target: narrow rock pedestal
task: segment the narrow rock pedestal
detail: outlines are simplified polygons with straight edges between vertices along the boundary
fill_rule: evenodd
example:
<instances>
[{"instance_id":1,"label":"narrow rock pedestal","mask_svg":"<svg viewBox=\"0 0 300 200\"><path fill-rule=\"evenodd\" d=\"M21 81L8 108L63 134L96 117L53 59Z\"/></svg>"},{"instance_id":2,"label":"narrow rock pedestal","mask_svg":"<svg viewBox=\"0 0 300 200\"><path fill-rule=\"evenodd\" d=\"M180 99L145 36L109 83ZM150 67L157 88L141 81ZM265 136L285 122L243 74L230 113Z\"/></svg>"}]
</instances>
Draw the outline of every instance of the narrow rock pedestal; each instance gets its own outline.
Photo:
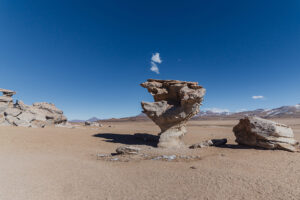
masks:
<instances>
[{"instance_id":1,"label":"narrow rock pedestal","mask_svg":"<svg viewBox=\"0 0 300 200\"><path fill-rule=\"evenodd\" d=\"M202 101L205 94L205 89L196 82L191 82L172 80L162 80L148 79L147 82L141 84L142 87L147 88L149 92L153 95L155 102L141 102L142 107L144 111L143 112L159 126L161 130L158 147L168 148L173 147L179 147L183 145L181 139L187 131L186 130L186 122L191 118L196 115L199 111L199 107Z\"/></svg>"}]
</instances>

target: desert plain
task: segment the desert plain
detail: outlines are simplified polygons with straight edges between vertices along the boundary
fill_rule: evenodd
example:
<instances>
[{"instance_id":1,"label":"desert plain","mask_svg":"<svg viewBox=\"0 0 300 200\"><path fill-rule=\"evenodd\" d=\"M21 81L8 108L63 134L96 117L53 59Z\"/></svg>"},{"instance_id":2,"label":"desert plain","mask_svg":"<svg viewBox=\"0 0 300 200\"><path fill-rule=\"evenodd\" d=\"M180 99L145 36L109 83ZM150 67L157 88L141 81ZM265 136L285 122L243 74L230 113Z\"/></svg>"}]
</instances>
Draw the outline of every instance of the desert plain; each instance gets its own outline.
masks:
<instances>
[{"instance_id":1,"label":"desert plain","mask_svg":"<svg viewBox=\"0 0 300 200\"><path fill-rule=\"evenodd\" d=\"M157 134L160 130L155 124L149 121L140 122L136 121L128 122L105 122L102 127L96 129L92 127L62 128L47 127L43 128L0 127L0 200L22 200L26 199L35 200L84 200L155 199L207 200L258 199L272 200L277 199L300 199L300 153L294 153L278 150L266 150L243 147L236 144L232 128L239 120L204 120L202 121L189 121L187 128L188 132L183 139L186 146L206 140L228 138L228 145L224 147L210 147L194 149L159 150L150 143L134 138L133 133ZM104 159L98 156L114 153L116 148L123 145L132 145L142 148L145 154L149 154L150 159L142 158L132 155L119 160L111 159L119 155ZM292 126L296 140L300 141L300 119L291 119L272 119L276 121ZM170 160L152 158L161 155L176 155L176 159ZM195 159L177 159L183 156L188 156Z\"/></svg>"}]
</instances>

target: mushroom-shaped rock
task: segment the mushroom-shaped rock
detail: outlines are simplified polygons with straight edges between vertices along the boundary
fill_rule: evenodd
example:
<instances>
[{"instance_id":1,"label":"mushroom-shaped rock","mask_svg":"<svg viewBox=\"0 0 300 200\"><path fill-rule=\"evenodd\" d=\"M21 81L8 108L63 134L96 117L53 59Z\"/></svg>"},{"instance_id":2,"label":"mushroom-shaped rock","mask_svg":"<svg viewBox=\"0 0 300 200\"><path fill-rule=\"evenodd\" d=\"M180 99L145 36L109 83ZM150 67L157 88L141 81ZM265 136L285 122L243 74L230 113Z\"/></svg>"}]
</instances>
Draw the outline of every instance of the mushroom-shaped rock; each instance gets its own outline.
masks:
<instances>
[{"instance_id":1,"label":"mushroom-shaped rock","mask_svg":"<svg viewBox=\"0 0 300 200\"><path fill-rule=\"evenodd\" d=\"M4 93L3 94L3 96L12 97L15 93L16 95L16 92L11 90L3 89L0 88L0 92Z\"/></svg>"},{"instance_id":2,"label":"mushroom-shaped rock","mask_svg":"<svg viewBox=\"0 0 300 200\"><path fill-rule=\"evenodd\" d=\"M280 149L295 152L293 151L298 151L297 146L299 144L294 138L293 130L289 127L283 124L281 124L268 120L257 117L245 117L244 119L240 119L240 122L232 129L236 137L236 141L238 144L259 147L267 149Z\"/></svg>"},{"instance_id":3,"label":"mushroom-shaped rock","mask_svg":"<svg viewBox=\"0 0 300 200\"><path fill-rule=\"evenodd\" d=\"M184 143L180 140L186 132L186 122L195 115L199 112L199 107L202 101L205 94L205 89L196 82L192 82L173 80L162 80L148 79L147 82L142 83L141 86L148 89L148 90L153 96L155 102L141 102L142 107L144 111L143 112L159 126L161 130L158 147L170 148L168 147L179 147Z\"/></svg>"}]
</instances>

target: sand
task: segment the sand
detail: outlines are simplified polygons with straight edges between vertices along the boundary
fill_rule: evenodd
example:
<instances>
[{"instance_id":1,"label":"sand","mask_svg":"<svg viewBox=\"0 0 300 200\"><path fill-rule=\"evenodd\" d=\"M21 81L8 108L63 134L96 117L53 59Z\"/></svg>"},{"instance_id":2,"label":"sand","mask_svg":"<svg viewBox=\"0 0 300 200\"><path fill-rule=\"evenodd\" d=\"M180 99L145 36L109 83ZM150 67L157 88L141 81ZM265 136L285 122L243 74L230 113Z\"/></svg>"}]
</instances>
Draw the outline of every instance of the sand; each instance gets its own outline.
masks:
<instances>
[{"instance_id":1,"label":"sand","mask_svg":"<svg viewBox=\"0 0 300 200\"><path fill-rule=\"evenodd\" d=\"M191 150L184 150L178 154L198 155L201 159L194 161L185 161L137 160L133 159L126 162L98 160L97 154L113 153L117 147L126 144L135 144L143 148L155 148L137 142L131 135L135 133L147 133L154 134L158 132L158 127L151 122L140 122L106 123L104 127L97 130L90 128L78 128L74 129L62 128L47 128L41 129L10 127L0 127L0 200L45 200L126 199L209 199L213 200L220 199L224 200L235 199L284 199L300 199L300 153L294 153L279 151L239 148L235 144L232 128L237 121L227 121L191 121L188 126L188 134L184 137L185 144L193 144L207 139L222 138L227 138L231 148L223 148L213 147ZM300 119L281 119L277 121L291 125L294 131L296 140L300 140Z\"/></svg>"}]
</instances>

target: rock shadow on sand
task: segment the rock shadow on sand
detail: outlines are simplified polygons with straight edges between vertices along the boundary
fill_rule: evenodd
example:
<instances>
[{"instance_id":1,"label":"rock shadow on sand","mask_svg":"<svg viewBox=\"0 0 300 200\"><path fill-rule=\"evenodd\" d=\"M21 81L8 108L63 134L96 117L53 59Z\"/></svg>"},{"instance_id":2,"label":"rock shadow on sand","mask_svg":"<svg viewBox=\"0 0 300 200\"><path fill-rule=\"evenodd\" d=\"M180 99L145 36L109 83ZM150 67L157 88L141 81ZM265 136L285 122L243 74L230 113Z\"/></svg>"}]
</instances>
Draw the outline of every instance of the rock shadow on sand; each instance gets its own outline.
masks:
<instances>
[{"instance_id":1,"label":"rock shadow on sand","mask_svg":"<svg viewBox=\"0 0 300 200\"><path fill-rule=\"evenodd\" d=\"M221 148L236 149L249 149L264 150L268 150L260 147L256 147L244 145L234 144L224 144L226 145L216 146L217 148Z\"/></svg>"},{"instance_id":2,"label":"rock shadow on sand","mask_svg":"<svg viewBox=\"0 0 300 200\"><path fill-rule=\"evenodd\" d=\"M157 136L145 133L136 133L132 135L133 134L125 134L107 133L99 133L92 136L106 139L105 142L116 143L118 143L128 145L145 145L155 147L157 147L157 145L159 137Z\"/></svg>"}]
</instances>

